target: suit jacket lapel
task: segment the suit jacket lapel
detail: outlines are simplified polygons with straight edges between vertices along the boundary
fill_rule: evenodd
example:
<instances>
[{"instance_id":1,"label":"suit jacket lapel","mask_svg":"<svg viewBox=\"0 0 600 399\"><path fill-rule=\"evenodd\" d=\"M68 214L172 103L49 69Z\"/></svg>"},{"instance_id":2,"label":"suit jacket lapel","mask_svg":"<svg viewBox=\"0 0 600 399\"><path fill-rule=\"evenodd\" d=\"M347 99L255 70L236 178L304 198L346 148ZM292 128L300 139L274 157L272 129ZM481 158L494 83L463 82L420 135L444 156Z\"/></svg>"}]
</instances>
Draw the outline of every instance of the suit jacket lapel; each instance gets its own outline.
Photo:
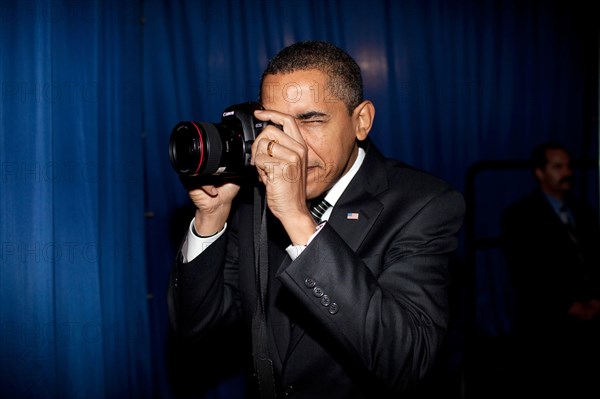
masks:
<instances>
[{"instance_id":1,"label":"suit jacket lapel","mask_svg":"<svg viewBox=\"0 0 600 399\"><path fill-rule=\"evenodd\" d=\"M337 204L332 213L329 222L331 225L341 237L350 247L356 253L384 207L379 201L370 198L362 201L360 205L351 201Z\"/></svg>"},{"instance_id":2,"label":"suit jacket lapel","mask_svg":"<svg viewBox=\"0 0 600 399\"><path fill-rule=\"evenodd\" d=\"M385 167L382 155L371 145L367 145L367 154L359 171L349 184L336 204L329 219L329 223L351 248L356 252L382 211L384 206L375 196L388 188L387 176L383 172Z\"/></svg>"}]
</instances>

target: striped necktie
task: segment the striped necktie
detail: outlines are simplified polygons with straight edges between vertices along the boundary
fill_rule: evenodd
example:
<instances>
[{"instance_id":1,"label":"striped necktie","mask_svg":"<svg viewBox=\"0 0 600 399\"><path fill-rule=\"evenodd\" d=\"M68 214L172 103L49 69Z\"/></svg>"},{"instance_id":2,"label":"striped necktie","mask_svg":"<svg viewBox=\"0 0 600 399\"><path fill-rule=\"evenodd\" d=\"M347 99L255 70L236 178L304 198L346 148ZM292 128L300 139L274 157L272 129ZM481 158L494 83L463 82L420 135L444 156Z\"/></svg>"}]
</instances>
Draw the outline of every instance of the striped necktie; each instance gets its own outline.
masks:
<instances>
[{"instance_id":1,"label":"striped necktie","mask_svg":"<svg viewBox=\"0 0 600 399\"><path fill-rule=\"evenodd\" d=\"M559 216L562 222L562 223L571 228L573 228L573 224L569 216L569 211L566 205L562 205L559 209Z\"/></svg>"},{"instance_id":2,"label":"striped necktie","mask_svg":"<svg viewBox=\"0 0 600 399\"><path fill-rule=\"evenodd\" d=\"M327 210L328 208L332 206L332 205L323 198L321 201L320 201L314 206L310 209L311 214L316 222L318 223L320 222L323 215Z\"/></svg>"},{"instance_id":3,"label":"striped necktie","mask_svg":"<svg viewBox=\"0 0 600 399\"><path fill-rule=\"evenodd\" d=\"M570 219L569 211L567 206L563 204L560 208L559 211L559 216L561 220L561 221L566 228L572 241L575 243L579 242L578 241L577 236L575 231L575 227L571 218Z\"/></svg>"},{"instance_id":4,"label":"striped necktie","mask_svg":"<svg viewBox=\"0 0 600 399\"><path fill-rule=\"evenodd\" d=\"M582 262L584 262L583 254L582 254L578 237L576 232L574 223L570 216L569 211L567 206L563 204L559 210L559 216L563 224L566 228L569 237L573 244L574 244L577 255Z\"/></svg>"}]
</instances>

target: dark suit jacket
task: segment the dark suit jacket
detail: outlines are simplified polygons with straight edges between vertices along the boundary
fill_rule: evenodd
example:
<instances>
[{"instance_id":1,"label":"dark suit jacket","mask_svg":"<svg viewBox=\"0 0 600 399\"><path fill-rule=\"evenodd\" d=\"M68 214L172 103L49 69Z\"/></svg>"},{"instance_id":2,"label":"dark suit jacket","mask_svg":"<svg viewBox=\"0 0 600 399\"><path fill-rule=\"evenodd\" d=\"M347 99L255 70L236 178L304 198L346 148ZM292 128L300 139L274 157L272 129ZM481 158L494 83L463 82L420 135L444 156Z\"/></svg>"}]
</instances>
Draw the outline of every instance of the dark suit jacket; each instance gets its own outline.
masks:
<instances>
[{"instance_id":1,"label":"dark suit jacket","mask_svg":"<svg viewBox=\"0 0 600 399\"><path fill-rule=\"evenodd\" d=\"M509 207L504 213L502 223L502 236L509 269L509 273L517 294L517 329L540 339L563 333L559 330L568 321L567 310L575 301L593 298L600 298L598 272L600 265L599 256L600 236L597 216L590 206L579 201L572 200L568 203L574 217L578 239L580 243L578 247L572 242L565 227L541 191L536 190L528 196Z\"/></svg>"},{"instance_id":2,"label":"dark suit jacket","mask_svg":"<svg viewBox=\"0 0 600 399\"><path fill-rule=\"evenodd\" d=\"M465 206L462 195L438 178L383 157L372 144L367 144L364 163L337 203L328 221L300 256L292 262L284 250L290 241L279 223L272 215L269 220L270 272L267 315L270 326L270 351L281 390L300 398L382 398L413 386L430 371L445 337L448 321L449 258L457 245L457 234L462 224ZM201 336L207 331L243 318L250 334L250 324L256 301L256 287L253 260L252 204L242 202L230 221L227 232L190 263L184 264L178 255L172 272L169 301L172 324L177 333L184 336ZM348 212L360 214L357 220L347 218ZM321 293L328 297L329 302L323 300Z\"/></svg>"}]
</instances>

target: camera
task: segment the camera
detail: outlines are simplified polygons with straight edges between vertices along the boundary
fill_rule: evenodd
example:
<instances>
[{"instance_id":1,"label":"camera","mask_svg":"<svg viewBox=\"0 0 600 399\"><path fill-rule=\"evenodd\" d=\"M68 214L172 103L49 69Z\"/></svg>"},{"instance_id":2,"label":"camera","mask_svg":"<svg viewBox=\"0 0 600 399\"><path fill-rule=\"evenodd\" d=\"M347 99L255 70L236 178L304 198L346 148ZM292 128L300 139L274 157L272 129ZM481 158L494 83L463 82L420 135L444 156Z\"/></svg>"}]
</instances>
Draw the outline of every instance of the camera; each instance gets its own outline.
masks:
<instances>
[{"instance_id":1,"label":"camera","mask_svg":"<svg viewBox=\"0 0 600 399\"><path fill-rule=\"evenodd\" d=\"M223 111L220 123L186 121L178 122L172 130L169 142L169 153L171 165L182 178L208 176L231 177L240 177L246 174L251 158L251 146L258 134L265 128L268 123L254 118L254 111L265 109L257 102L246 102L230 106Z\"/></svg>"}]
</instances>

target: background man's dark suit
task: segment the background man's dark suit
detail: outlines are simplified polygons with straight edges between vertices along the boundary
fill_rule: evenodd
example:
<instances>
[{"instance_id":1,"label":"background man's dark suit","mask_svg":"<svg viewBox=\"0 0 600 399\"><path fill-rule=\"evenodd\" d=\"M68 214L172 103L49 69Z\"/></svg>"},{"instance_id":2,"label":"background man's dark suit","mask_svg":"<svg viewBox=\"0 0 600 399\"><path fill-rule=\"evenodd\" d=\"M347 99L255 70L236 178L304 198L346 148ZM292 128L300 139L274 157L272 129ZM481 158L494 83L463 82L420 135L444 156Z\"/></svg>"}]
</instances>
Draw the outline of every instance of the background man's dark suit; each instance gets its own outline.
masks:
<instances>
[{"instance_id":1,"label":"background man's dark suit","mask_svg":"<svg viewBox=\"0 0 600 399\"><path fill-rule=\"evenodd\" d=\"M394 391L406 386L413 378L431 369L447 329L448 261L457 244L457 233L463 221L464 203L461 194L439 179L396 162L384 159L372 144L368 143L364 163L335 206L328 222L301 255L293 263L284 251L290 240L274 217L269 218L270 252L270 274L267 317L271 327L270 350L276 372L284 390L302 398L382 398L385 386ZM189 264L182 263L180 254L173 270L170 291L170 314L179 335L196 335L243 315L249 329L256 299L253 254L252 203L242 202L230 221L227 232ZM358 219L348 219L347 213L359 213Z\"/></svg>"},{"instance_id":2,"label":"background man's dark suit","mask_svg":"<svg viewBox=\"0 0 600 399\"><path fill-rule=\"evenodd\" d=\"M516 296L516 330L518 346L515 366L522 363L526 379L541 381L536 389L544 389L557 395L558 382L566 381L567 373L577 374L589 370L589 365L581 355L597 353L600 337L598 322L582 322L568 315L568 310L574 302L600 298L599 259L600 234L598 228L598 217L588 204L577 201L568 202L575 221L579 249L570 239L566 228L542 192L538 190L508 208L503 215L503 239L511 280L514 285Z\"/></svg>"}]
</instances>

